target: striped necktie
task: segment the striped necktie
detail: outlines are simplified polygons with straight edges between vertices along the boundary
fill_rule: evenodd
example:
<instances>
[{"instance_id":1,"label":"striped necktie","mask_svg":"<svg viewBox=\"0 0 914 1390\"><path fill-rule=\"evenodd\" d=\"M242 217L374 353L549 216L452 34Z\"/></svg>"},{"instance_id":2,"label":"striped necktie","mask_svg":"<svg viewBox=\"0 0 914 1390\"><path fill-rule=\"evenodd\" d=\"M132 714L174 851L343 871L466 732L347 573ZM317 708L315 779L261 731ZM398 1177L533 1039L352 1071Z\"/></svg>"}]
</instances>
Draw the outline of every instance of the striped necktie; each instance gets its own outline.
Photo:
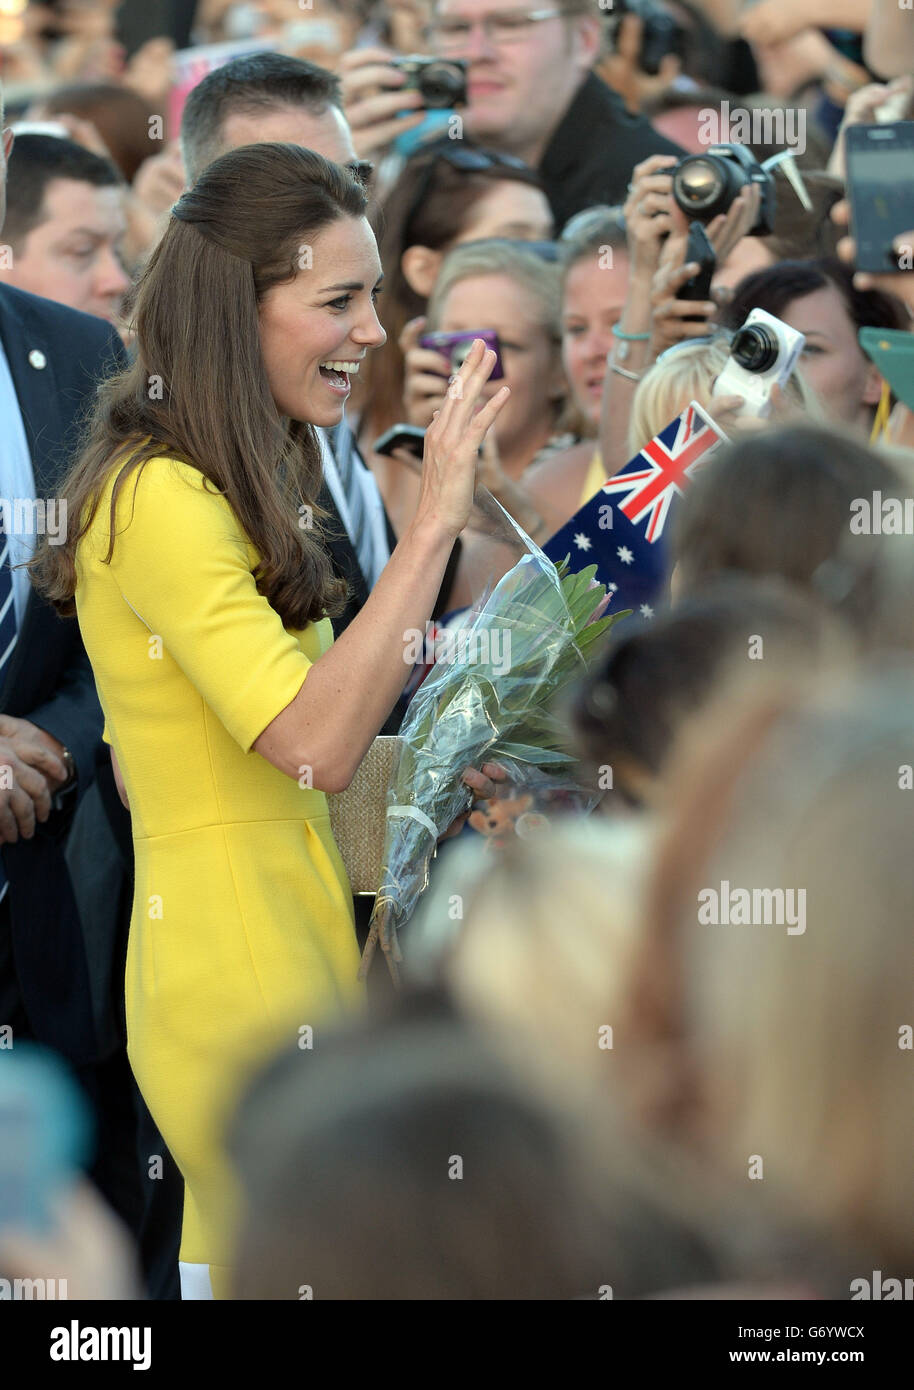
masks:
<instances>
[{"instance_id":1,"label":"striped necktie","mask_svg":"<svg viewBox=\"0 0 914 1390\"><path fill-rule=\"evenodd\" d=\"M13 578L10 563L10 544L8 536L0 536L3 542L3 547L0 553L0 685L2 683L17 640L17 629L13 585ZM0 856L0 900L6 895L8 882L4 867Z\"/></svg>"},{"instance_id":2,"label":"striped necktie","mask_svg":"<svg viewBox=\"0 0 914 1390\"><path fill-rule=\"evenodd\" d=\"M345 418L332 433L331 444L338 472L348 506L352 540L361 569L369 585L372 581L374 554L371 528L367 523L365 499L359 475L361 465L356 456L354 435Z\"/></svg>"},{"instance_id":3,"label":"striped necktie","mask_svg":"<svg viewBox=\"0 0 914 1390\"><path fill-rule=\"evenodd\" d=\"M17 640L17 631L12 574L10 560L10 547L9 536L2 537L3 547L0 553L0 684L2 684L5 670L10 659Z\"/></svg>"}]
</instances>

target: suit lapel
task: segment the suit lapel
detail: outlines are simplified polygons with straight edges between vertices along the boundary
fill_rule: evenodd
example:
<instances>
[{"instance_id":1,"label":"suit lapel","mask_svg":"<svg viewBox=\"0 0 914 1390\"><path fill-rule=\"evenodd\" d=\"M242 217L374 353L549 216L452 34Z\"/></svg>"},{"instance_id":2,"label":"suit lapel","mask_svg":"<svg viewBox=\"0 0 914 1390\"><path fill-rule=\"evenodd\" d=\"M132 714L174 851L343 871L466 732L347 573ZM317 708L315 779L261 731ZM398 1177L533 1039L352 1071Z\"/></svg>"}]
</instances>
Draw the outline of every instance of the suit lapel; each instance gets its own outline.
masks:
<instances>
[{"instance_id":1,"label":"suit lapel","mask_svg":"<svg viewBox=\"0 0 914 1390\"><path fill-rule=\"evenodd\" d=\"M58 385L53 363L53 350L40 328L0 286L0 335L18 400L30 453L37 496L47 496L56 483L52 462L51 444L60 440L62 432ZM25 656L39 601L34 591L30 591L22 624L19 630L15 649L5 670L0 695L0 706L5 708L9 690L14 689Z\"/></svg>"},{"instance_id":2,"label":"suit lapel","mask_svg":"<svg viewBox=\"0 0 914 1390\"><path fill-rule=\"evenodd\" d=\"M36 495L44 496L53 489L54 483L50 444L61 439L62 431L58 385L54 364L54 348L45 337L40 324L36 323L3 293L0 286L0 334L18 399L28 442L36 486Z\"/></svg>"}]
</instances>

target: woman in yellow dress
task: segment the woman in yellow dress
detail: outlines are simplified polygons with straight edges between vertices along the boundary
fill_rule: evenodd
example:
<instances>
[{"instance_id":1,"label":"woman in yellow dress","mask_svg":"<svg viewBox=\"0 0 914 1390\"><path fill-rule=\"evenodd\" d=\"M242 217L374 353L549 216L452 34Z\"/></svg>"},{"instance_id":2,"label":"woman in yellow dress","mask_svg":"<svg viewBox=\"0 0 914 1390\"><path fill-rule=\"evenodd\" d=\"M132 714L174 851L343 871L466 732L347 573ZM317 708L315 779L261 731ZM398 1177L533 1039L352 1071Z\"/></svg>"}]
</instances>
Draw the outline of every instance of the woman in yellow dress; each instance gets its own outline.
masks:
<instances>
[{"instance_id":1,"label":"woman in yellow dress","mask_svg":"<svg viewBox=\"0 0 914 1390\"><path fill-rule=\"evenodd\" d=\"M427 435L420 507L360 614L334 644L329 618L342 598L320 538L320 453L312 426L331 427L341 420L351 377L368 350L385 341L374 307L382 271L361 185L346 171L301 147L257 144L224 155L181 197L140 285L136 305L137 361L103 387L84 449L65 486L70 526L65 545L43 548L37 579L61 611L77 612L102 704L116 775L131 813L135 852L135 889L126 974L128 1054L143 1096L186 1181L181 1267L183 1297L209 1297L226 1289L238 1193L221 1148L222 1127L249 1071L273 1049L297 1036L318 1048L322 1023L360 1002L351 893L330 826L325 793L345 789L403 687L410 630L425 630L454 540L470 513L477 451L508 393L476 409L495 357L478 342Z\"/></svg>"}]
</instances>

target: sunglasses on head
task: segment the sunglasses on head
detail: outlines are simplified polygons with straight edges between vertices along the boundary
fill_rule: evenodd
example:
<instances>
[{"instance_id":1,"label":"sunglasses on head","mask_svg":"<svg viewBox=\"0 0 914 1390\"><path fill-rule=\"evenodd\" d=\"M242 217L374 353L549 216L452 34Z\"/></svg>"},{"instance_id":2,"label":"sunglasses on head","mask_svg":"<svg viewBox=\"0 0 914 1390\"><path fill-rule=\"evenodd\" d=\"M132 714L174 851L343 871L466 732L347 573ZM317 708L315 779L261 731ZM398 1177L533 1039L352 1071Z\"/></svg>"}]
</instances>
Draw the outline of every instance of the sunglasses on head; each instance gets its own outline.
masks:
<instances>
[{"instance_id":1,"label":"sunglasses on head","mask_svg":"<svg viewBox=\"0 0 914 1390\"><path fill-rule=\"evenodd\" d=\"M470 173L502 168L517 170L529 170L530 166L520 159L508 154L503 154L474 149L448 142L448 144L422 151L420 157L428 158L428 164L412 198L404 223L404 239L417 212L429 194L439 164L443 162L462 172Z\"/></svg>"}]
</instances>

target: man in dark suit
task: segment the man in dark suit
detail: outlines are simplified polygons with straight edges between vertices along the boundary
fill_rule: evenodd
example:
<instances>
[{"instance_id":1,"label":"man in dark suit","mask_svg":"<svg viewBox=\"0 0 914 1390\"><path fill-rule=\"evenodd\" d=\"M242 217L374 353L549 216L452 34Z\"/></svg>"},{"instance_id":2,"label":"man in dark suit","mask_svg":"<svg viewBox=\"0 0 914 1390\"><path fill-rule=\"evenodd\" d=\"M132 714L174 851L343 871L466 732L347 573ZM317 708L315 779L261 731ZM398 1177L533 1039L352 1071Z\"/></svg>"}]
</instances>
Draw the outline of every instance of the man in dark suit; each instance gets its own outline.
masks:
<instances>
[{"instance_id":1,"label":"man in dark suit","mask_svg":"<svg viewBox=\"0 0 914 1390\"><path fill-rule=\"evenodd\" d=\"M78 416L92 400L96 381L125 356L114 330L99 320L0 284L0 496L6 504L0 561L0 711L0 806L0 1020L56 1049L78 1067L94 1061L97 1051L84 946L63 851L63 841L76 804L92 779L102 719L92 672L75 622L63 620L32 590L23 571L13 569L35 545L37 531L62 523L56 491L72 453ZM5 215L5 171L13 134L3 135L0 226ZM34 527L31 534L17 524L29 515Z\"/></svg>"},{"instance_id":2,"label":"man in dark suit","mask_svg":"<svg viewBox=\"0 0 914 1390\"><path fill-rule=\"evenodd\" d=\"M96 1157L90 1174L111 1205L136 1232L141 1229L147 1198L139 1181L133 1085L123 1047L113 1049L101 1035L97 962L90 962L64 849L77 806L92 788L103 723L94 680L75 619L62 619L31 587L26 570L15 567L28 557L41 533L63 537L67 521L58 489L77 446L81 419L91 408L98 380L127 363L125 351L114 329L102 320L0 283L0 501L4 524L0 542L0 1025L6 1038L37 1040L66 1058L90 1099L96 1119ZM13 133L4 130L0 158L0 235L5 214L7 161ZM180 1195L172 1223L176 1233L180 1220Z\"/></svg>"}]
</instances>

